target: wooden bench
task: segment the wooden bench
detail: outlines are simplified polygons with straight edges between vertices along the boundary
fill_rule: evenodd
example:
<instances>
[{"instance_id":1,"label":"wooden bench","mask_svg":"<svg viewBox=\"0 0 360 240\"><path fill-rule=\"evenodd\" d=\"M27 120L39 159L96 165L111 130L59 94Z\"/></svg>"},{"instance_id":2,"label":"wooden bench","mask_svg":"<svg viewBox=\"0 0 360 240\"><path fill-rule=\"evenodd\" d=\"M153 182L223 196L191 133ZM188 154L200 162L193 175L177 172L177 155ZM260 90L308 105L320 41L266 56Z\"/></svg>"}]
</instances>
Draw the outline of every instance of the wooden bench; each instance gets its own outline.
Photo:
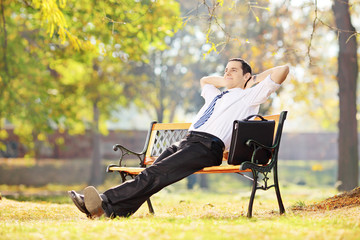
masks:
<instances>
[{"instance_id":1,"label":"wooden bench","mask_svg":"<svg viewBox=\"0 0 360 240\"><path fill-rule=\"evenodd\" d=\"M252 140L248 140L246 144L251 147L261 149L266 149L271 151L271 157L266 165L257 165L253 154L252 158L240 165L227 165L227 153L224 153L223 164L219 166L207 167L195 173L197 174L226 173L237 173L250 178L242 173L248 172L252 173L252 179L253 183L248 208L247 217L252 217L252 211L255 194L257 189L267 190L274 186L281 215L285 212L279 188L277 162L278 164L278 155L283 126L287 113L285 110L278 115L264 116L269 120L275 120L275 126L273 146L265 146ZM179 141L184 138L191 123L160 123L152 122L148 133L143 151L139 152L132 151L121 145L117 144L113 147L114 151L120 150L121 153L118 165L112 164L107 167L107 172L119 172L123 183L129 178L133 178L144 170L147 166L152 164L162 152L173 143ZM126 167L124 162L127 155L135 156L139 161L139 167ZM150 198L147 201L150 213L154 213ZM269 185L268 181L269 179L268 174L272 172L273 178L273 184ZM259 178L259 174L263 175L262 179Z\"/></svg>"}]
</instances>

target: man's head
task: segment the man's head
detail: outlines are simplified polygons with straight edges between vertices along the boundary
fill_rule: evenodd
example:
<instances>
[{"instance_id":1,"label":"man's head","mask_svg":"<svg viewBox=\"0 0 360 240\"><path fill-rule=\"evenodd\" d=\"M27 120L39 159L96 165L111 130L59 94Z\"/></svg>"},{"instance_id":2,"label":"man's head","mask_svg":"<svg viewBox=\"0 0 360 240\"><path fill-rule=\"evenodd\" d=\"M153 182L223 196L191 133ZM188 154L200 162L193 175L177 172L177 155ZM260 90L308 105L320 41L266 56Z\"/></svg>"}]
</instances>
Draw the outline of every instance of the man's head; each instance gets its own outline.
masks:
<instances>
[{"instance_id":1,"label":"man's head","mask_svg":"<svg viewBox=\"0 0 360 240\"><path fill-rule=\"evenodd\" d=\"M244 88L246 81L250 79L251 77L252 71L250 65L244 60L240 58L233 58L228 61L224 74L224 78L226 82L226 86L228 89L235 88Z\"/></svg>"}]
</instances>

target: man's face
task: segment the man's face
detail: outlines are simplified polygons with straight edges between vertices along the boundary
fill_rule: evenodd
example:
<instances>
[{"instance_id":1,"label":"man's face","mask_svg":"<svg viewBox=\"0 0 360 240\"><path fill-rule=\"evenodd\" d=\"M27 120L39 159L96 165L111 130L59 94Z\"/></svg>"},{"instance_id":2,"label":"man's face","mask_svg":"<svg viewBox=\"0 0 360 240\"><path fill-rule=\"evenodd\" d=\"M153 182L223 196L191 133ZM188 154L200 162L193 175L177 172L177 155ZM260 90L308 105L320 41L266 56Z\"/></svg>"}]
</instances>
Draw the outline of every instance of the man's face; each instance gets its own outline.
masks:
<instances>
[{"instance_id":1,"label":"man's face","mask_svg":"<svg viewBox=\"0 0 360 240\"><path fill-rule=\"evenodd\" d=\"M250 74L248 73L244 75L243 72L242 67L242 63L238 61L229 61L227 65L224 74L225 86L227 89L236 88L243 88L246 81L250 76Z\"/></svg>"}]
</instances>

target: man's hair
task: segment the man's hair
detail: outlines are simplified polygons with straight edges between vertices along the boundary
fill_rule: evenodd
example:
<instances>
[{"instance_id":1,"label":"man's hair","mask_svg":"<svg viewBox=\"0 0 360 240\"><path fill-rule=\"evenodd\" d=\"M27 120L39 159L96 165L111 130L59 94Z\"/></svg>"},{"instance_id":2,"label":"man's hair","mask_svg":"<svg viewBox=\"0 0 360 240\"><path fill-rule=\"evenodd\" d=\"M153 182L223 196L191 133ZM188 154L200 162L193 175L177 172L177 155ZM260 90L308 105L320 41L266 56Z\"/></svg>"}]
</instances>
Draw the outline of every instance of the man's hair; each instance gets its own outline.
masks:
<instances>
[{"instance_id":1,"label":"man's hair","mask_svg":"<svg viewBox=\"0 0 360 240\"><path fill-rule=\"evenodd\" d=\"M244 60L240 58L231 58L228 62L232 61L236 61L241 62L242 70L243 70L243 74L249 73L252 74L252 70L249 64Z\"/></svg>"}]
</instances>

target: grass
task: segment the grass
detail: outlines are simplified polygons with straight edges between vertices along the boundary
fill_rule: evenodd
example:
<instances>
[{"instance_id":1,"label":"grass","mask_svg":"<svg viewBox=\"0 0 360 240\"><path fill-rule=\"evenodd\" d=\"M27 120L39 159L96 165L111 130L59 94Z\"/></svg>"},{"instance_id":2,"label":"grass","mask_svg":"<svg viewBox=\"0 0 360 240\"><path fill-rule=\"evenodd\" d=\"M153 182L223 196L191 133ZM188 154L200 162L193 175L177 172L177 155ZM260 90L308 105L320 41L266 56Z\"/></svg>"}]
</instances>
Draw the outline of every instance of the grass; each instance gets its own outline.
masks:
<instances>
[{"instance_id":1,"label":"grass","mask_svg":"<svg viewBox=\"0 0 360 240\"><path fill-rule=\"evenodd\" d=\"M197 184L194 190L186 190L186 180L170 186L153 196L152 201L156 214L150 215L145 203L131 218L119 218L112 220L104 218L90 220L76 208L67 196L66 191L72 189L80 192L86 185L81 183L71 186L52 184L40 187L32 187L21 185L0 185L0 191L3 197L0 201L0 239L132 239L232 239L277 239L360 239L360 207L346 207L335 210L307 211L306 206L319 202L338 193L334 189L336 182L336 161L282 161L279 170L282 195L287 214L281 217L278 213L278 208L274 190L265 191L258 191L253 210L253 219L246 218L247 209L250 193L250 182L234 174L208 175L210 189L207 191L201 190ZM118 183L118 174L110 174L104 185L100 186L98 190L102 191ZM60 169L61 176L65 170Z\"/></svg>"},{"instance_id":2,"label":"grass","mask_svg":"<svg viewBox=\"0 0 360 240\"><path fill-rule=\"evenodd\" d=\"M275 195L272 190L265 192L259 191L255 200L253 218L247 219L246 215L249 193L247 189L231 193L221 193L207 192L196 190L192 191L182 190L178 188L166 188L152 198L156 214L150 216L145 203L131 218L119 218L112 220L104 218L92 220L86 218L65 196L54 198L50 196L39 199L22 199L14 200L4 197L0 202L0 239L159 239L290 239L359 239L360 233L360 207L350 208L345 208L329 211L298 211L292 210L292 206L305 206L334 195L335 191L329 188L320 188L298 187L285 187L282 192L287 212L285 216L279 216Z\"/></svg>"}]
</instances>

